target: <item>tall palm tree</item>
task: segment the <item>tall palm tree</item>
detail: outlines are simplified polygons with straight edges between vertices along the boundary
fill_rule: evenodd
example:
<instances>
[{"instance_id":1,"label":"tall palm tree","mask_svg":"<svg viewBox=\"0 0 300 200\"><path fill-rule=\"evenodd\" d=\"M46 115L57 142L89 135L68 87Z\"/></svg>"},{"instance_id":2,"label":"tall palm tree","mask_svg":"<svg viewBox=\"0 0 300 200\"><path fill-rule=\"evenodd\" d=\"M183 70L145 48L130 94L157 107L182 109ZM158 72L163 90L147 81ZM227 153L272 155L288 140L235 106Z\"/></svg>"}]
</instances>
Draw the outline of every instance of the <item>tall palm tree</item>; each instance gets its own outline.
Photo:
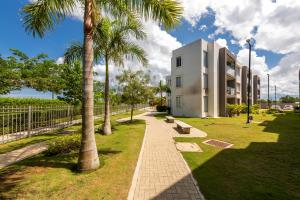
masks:
<instances>
[{"instance_id":1,"label":"tall palm tree","mask_svg":"<svg viewBox=\"0 0 300 200\"><path fill-rule=\"evenodd\" d=\"M147 18L151 18L161 23L167 28L172 27L180 21L182 10L182 8L179 3L174 0L97 0L36 0L24 6L23 11L24 15L23 20L25 26L25 30L35 36L44 37L46 30L53 30L55 25L61 21L69 14L73 11L78 4L84 7L83 31L84 35L84 39L83 44L84 48L83 71L83 110L82 121L83 125L82 132L82 139L78 162L78 169L81 171L93 170L99 167L99 161L96 144L95 143L93 118L93 53L93 35L94 27L101 18L103 10L115 16L121 17L127 14L129 9Z\"/></svg>"},{"instance_id":2,"label":"tall palm tree","mask_svg":"<svg viewBox=\"0 0 300 200\"><path fill-rule=\"evenodd\" d=\"M94 56L96 61L103 60L105 65L105 82L104 93L105 107L103 129L103 133L107 135L111 134L110 112L109 107L110 102L109 97L109 63L112 62L119 66L123 66L125 57L134 57L140 61L143 65L147 65L147 61L144 50L135 44L130 42L130 37L133 37L139 40L144 38L145 34L142 30L142 26L139 20L137 20L133 15L125 19L121 19L112 21L105 17L100 20L99 24L95 27L94 38ZM74 62L76 60L82 58L82 46L76 42L69 47L64 54L65 60L68 63Z\"/></svg>"}]
</instances>

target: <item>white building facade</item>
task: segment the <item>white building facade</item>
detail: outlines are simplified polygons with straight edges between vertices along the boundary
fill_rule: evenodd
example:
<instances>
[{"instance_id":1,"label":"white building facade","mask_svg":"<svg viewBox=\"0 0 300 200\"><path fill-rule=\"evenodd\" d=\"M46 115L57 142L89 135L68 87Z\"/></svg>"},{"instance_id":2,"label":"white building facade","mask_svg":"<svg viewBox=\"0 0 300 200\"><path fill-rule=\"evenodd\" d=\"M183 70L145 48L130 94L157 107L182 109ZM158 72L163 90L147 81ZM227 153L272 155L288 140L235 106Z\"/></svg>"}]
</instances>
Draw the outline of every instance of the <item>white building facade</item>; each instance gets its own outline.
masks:
<instances>
[{"instance_id":1,"label":"white building facade","mask_svg":"<svg viewBox=\"0 0 300 200\"><path fill-rule=\"evenodd\" d=\"M166 77L166 81L171 90L171 94L167 98L167 103L171 108L172 115L177 116L200 117L213 117L226 116L226 108L227 104L239 104L243 101L241 100L242 92L242 69L241 65L237 63L235 56L225 48L220 46L215 42L210 42L200 39L173 51L171 62L171 75Z\"/></svg>"}]
</instances>

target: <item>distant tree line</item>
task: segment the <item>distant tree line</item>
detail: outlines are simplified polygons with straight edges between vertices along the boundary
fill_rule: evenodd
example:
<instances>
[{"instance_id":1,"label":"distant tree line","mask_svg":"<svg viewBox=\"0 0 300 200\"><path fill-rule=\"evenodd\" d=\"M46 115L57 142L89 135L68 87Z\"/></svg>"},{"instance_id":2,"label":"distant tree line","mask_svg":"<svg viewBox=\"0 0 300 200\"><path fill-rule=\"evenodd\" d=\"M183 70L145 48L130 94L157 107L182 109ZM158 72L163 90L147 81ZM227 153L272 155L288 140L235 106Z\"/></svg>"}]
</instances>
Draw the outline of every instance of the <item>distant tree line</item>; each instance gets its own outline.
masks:
<instances>
[{"instance_id":1,"label":"distant tree line","mask_svg":"<svg viewBox=\"0 0 300 200\"><path fill-rule=\"evenodd\" d=\"M284 96L280 98L279 97L279 101L278 99L277 102L288 103L293 103L298 102L300 101L298 97L294 97L289 95L285 95L287 96ZM261 98L260 103L266 103L269 102L265 99L262 99ZM275 100L270 100L270 104L271 103L275 102Z\"/></svg>"},{"instance_id":2,"label":"distant tree line","mask_svg":"<svg viewBox=\"0 0 300 200\"><path fill-rule=\"evenodd\" d=\"M7 94L14 90L18 90L24 87L32 88L41 92L50 92L54 95L57 95L58 99L62 100L74 105L78 105L82 103L82 62L78 61L71 63L57 64L55 60L49 59L48 54L39 54L33 57L30 57L20 50L14 49L10 49L12 55L6 58L5 58L0 55L0 94ZM98 81L94 81L94 89L95 103L99 103L103 102L104 94L104 83ZM113 106L120 103L120 98L115 89L111 89L110 93Z\"/></svg>"}]
</instances>

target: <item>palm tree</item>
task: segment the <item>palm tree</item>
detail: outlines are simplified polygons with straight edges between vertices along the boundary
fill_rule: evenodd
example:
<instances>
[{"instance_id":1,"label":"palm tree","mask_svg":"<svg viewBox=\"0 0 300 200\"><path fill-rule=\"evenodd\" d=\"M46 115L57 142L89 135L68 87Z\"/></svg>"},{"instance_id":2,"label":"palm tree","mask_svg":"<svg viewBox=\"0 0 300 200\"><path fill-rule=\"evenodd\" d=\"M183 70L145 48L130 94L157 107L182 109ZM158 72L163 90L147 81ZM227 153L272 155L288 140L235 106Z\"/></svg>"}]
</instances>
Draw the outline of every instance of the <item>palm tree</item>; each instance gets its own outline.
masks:
<instances>
[{"instance_id":1,"label":"palm tree","mask_svg":"<svg viewBox=\"0 0 300 200\"><path fill-rule=\"evenodd\" d=\"M93 36L94 26L97 25L102 16L101 13L104 9L108 13L118 17L121 17L125 15L131 10L140 14L146 18L151 18L161 23L167 28L171 28L180 21L182 11L182 7L174 0L126 0L122 1L118 0L37 0L28 4L23 7L23 21L25 26L25 30L35 36L43 37L47 30L53 30L55 25L64 19L67 15L71 13L78 4L84 7L84 14L83 25L84 39L83 44L84 48L83 69L83 108L82 121L83 125L82 132L82 139L78 162L78 170L83 171L92 170L98 168L100 164L98 156L94 133L93 100L93 44Z\"/></svg>"},{"instance_id":2,"label":"palm tree","mask_svg":"<svg viewBox=\"0 0 300 200\"><path fill-rule=\"evenodd\" d=\"M135 44L130 42L129 37L134 36L137 40L145 38L145 34L142 30L142 26L140 22L134 17L130 17L126 19L121 19L112 21L107 18L103 18L99 23L95 29L94 36L94 56L96 61L103 60L105 65L105 78L104 95L105 105L103 129L103 133L107 135L111 134L110 112L109 107L110 102L109 97L109 63L113 61L116 65L121 66L124 64L124 59L130 57L134 57L140 61L143 65L147 65L147 61L144 50ZM64 55L66 63L69 63L82 58L82 46L76 42L69 47L66 51Z\"/></svg>"},{"instance_id":3,"label":"palm tree","mask_svg":"<svg viewBox=\"0 0 300 200\"><path fill-rule=\"evenodd\" d=\"M164 105L163 104L163 94L164 92L168 93L169 91L169 89L167 85L162 83L162 81L160 81L159 84L159 86L155 88L155 93L158 94L159 92L160 96L160 106Z\"/></svg>"}]
</instances>

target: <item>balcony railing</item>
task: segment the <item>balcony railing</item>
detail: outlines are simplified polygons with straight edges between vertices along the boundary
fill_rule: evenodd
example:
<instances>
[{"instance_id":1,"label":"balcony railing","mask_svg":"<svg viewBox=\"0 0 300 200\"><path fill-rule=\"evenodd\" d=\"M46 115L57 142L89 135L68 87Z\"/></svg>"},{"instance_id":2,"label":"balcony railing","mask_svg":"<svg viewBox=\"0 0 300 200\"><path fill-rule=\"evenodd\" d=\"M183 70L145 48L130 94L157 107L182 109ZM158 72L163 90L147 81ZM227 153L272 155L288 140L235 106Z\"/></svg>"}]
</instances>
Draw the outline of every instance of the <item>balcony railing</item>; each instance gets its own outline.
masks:
<instances>
[{"instance_id":1,"label":"balcony railing","mask_svg":"<svg viewBox=\"0 0 300 200\"><path fill-rule=\"evenodd\" d=\"M226 73L232 76L233 77L235 77L235 69L230 66L227 65L226 68Z\"/></svg>"},{"instance_id":2,"label":"balcony railing","mask_svg":"<svg viewBox=\"0 0 300 200\"><path fill-rule=\"evenodd\" d=\"M230 95L235 95L236 91L235 88L231 87L227 87L227 94Z\"/></svg>"}]
</instances>

